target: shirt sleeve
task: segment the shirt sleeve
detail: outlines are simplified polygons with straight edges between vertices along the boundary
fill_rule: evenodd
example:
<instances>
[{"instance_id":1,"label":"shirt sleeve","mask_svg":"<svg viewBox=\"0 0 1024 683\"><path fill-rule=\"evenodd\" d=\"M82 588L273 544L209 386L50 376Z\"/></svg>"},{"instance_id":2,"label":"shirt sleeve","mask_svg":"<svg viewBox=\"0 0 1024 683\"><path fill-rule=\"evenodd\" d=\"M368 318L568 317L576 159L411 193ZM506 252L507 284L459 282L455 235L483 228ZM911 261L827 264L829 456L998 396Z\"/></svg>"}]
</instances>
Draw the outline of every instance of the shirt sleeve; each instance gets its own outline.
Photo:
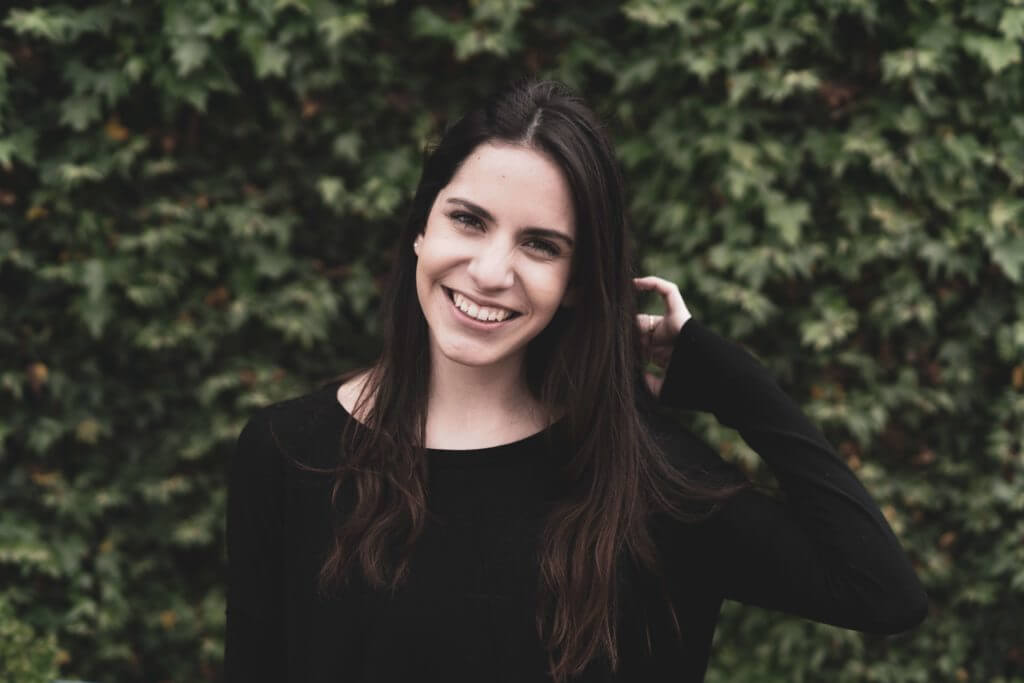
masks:
<instances>
[{"instance_id":1,"label":"shirt sleeve","mask_svg":"<svg viewBox=\"0 0 1024 683\"><path fill-rule=\"evenodd\" d=\"M228 683L285 680L285 657L282 528L283 504L281 459L275 447L267 411L263 410L252 417L239 436L229 472L226 529L228 562L225 652L225 679Z\"/></svg>"},{"instance_id":2,"label":"shirt sleeve","mask_svg":"<svg viewBox=\"0 0 1024 683\"><path fill-rule=\"evenodd\" d=\"M676 341L659 400L664 405L714 414L721 424L736 429L747 444L766 462L782 488L781 498L770 497L751 488L736 495L699 528L698 535L709 549L710 575L718 583L723 597L841 627L879 634L899 633L920 624L928 610L928 598L901 546L874 500L816 427L778 386L765 367L738 345L719 336L693 318L684 325ZM700 439L690 439L689 445L711 451Z\"/></svg>"}]
</instances>

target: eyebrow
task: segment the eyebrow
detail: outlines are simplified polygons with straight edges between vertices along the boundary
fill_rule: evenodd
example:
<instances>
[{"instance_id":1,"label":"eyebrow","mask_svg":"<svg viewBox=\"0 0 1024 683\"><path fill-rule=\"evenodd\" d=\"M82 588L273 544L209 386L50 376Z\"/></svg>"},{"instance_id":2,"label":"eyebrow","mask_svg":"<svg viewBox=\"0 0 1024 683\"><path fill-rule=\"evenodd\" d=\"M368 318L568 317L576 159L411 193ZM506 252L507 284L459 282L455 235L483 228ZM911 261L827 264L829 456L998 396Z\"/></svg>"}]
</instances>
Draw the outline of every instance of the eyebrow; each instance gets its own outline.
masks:
<instances>
[{"instance_id":1,"label":"eyebrow","mask_svg":"<svg viewBox=\"0 0 1024 683\"><path fill-rule=\"evenodd\" d=\"M570 236L563 232L547 228L531 226L521 229L521 234L529 236L542 237L546 237L561 240L570 248L574 245L574 241ZM473 212L479 214L480 217L490 222L496 222L492 214L485 209L465 199L452 197L454 198L448 198L447 202L461 205Z\"/></svg>"}]
</instances>

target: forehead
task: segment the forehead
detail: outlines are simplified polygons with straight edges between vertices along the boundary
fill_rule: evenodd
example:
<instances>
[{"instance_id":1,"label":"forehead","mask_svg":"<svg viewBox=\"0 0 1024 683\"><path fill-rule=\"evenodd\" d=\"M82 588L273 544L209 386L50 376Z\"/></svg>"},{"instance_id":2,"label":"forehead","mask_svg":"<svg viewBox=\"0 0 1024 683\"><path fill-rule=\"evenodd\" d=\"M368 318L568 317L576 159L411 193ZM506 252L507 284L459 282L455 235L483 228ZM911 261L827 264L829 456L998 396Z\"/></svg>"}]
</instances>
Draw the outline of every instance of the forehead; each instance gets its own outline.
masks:
<instances>
[{"instance_id":1,"label":"forehead","mask_svg":"<svg viewBox=\"0 0 1024 683\"><path fill-rule=\"evenodd\" d=\"M476 203L492 214L498 223L508 223L517 227L534 226L563 230L572 235L576 234L572 197L567 180L559 166L546 155L536 150L520 146L487 143L479 146L467 156L449 183L438 195L437 204L442 204L450 197L456 197Z\"/></svg>"}]
</instances>

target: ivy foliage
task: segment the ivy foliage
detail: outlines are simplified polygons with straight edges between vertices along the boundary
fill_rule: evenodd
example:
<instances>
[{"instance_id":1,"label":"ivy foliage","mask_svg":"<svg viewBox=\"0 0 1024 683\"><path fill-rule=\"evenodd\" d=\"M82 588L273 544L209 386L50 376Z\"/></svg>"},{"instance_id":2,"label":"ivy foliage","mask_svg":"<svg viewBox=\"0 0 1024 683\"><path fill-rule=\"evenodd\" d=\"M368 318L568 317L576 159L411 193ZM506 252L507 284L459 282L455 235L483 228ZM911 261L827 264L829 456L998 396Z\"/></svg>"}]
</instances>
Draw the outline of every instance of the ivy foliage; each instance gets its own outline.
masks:
<instances>
[{"instance_id":1,"label":"ivy foliage","mask_svg":"<svg viewBox=\"0 0 1024 683\"><path fill-rule=\"evenodd\" d=\"M24 2L0 14L0 633L41 633L37 648L0 658L0 679L45 681L58 661L61 676L109 681L218 680L223 645L225 465L240 427L255 407L290 396L374 356L381 285L426 142L479 95L527 73L565 80L587 96L609 122L628 181L641 270L675 280L696 316L757 353L817 422L877 498L908 550L932 598L931 616L915 634L893 638L870 637L730 604L723 615L708 681L1024 682L1024 147L1024 3L1020 0L718 0L637 0L569 4L511 0L399 3L383 0L97 0L65 4ZM700 415L694 423L723 454L760 476L758 459L733 432Z\"/></svg>"},{"instance_id":2,"label":"ivy foliage","mask_svg":"<svg viewBox=\"0 0 1024 683\"><path fill-rule=\"evenodd\" d=\"M51 683L58 673L58 653L55 635L51 633L42 638L38 637L31 626L17 619L13 613L12 607L5 598L0 597L0 672L4 675L3 679L20 683Z\"/></svg>"}]
</instances>

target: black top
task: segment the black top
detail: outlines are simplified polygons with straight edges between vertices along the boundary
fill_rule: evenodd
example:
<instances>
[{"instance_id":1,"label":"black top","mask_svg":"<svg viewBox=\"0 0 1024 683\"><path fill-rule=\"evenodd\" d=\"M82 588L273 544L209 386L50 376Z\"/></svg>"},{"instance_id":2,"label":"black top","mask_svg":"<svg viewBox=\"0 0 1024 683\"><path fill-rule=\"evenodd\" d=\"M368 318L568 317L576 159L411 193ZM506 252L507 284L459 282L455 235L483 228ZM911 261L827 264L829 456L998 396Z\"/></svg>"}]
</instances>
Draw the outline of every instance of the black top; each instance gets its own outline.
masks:
<instances>
[{"instance_id":1,"label":"black top","mask_svg":"<svg viewBox=\"0 0 1024 683\"><path fill-rule=\"evenodd\" d=\"M430 449L429 518L412 556L410 578L395 595L369 590L357 570L350 586L332 599L318 597L315 578L331 537L330 477L299 471L281 453L315 466L328 467L338 458L341 430L351 417L338 402L335 385L258 410L241 433L230 473L227 527L228 558L226 669L229 682L405 683L426 680L481 683L549 681L546 655L535 628L538 539L557 481L554 463L565 454L550 451L543 432L502 446L462 451ZM604 660L595 660L578 681L702 681L721 602L726 598L845 627L884 635L915 627L927 613L927 598L905 554L876 504L820 433L752 355L691 319L677 338L660 399L663 404L713 413L722 424L735 428L768 465L784 491L780 498L745 489L703 522L659 522L653 530L684 639L675 639L660 583L635 577L625 581L619 622L620 672L612 677ZM704 442L676 426L670 453L677 465L699 475L729 467Z\"/></svg>"}]
</instances>

